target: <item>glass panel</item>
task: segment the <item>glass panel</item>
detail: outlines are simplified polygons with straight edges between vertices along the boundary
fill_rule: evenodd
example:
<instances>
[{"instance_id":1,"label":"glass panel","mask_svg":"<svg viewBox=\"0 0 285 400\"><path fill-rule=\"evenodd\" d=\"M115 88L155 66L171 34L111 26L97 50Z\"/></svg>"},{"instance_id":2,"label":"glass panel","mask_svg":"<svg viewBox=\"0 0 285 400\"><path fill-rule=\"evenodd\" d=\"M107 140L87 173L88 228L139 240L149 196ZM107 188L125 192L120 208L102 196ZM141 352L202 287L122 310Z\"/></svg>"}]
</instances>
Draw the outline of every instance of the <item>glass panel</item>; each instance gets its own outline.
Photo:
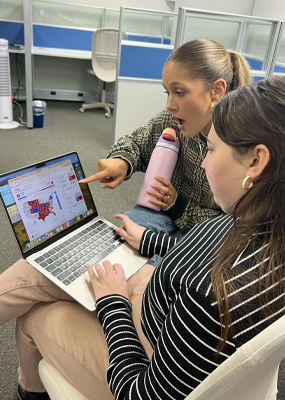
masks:
<instances>
[{"instance_id":1,"label":"glass panel","mask_svg":"<svg viewBox=\"0 0 285 400\"><path fill-rule=\"evenodd\" d=\"M120 10L116 10L106 9L105 27L111 28L115 28L119 29Z\"/></svg>"},{"instance_id":2,"label":"glass panel","mask_svg":"<svg viewBox=\"0 0 285 400\"><path fill-rule=\"evenodd\" d=\"M251 66L255 70L262 70L263 62L265 58L272 25L271 24L265 25L267 24L262 24L248 23L246 29L245 41L244 41L242 49L242 53L246 58Z\"/></svg>"},{"instance_id":3,"label":"glass panel","mask_svg":"<svg viewBox=\"0 0 285 400\"><path fill-rule=\"evenodd\" d=\"M127 33L130 40L140 40L146 42L152 42L161 43L163 32L163 21L164 15L149 12L136 11L124 10L123 23L122 29Z\"/></svg>"},{"instance_id":4,"label":"glass panel","mask_svg":"<svg viewBox=\"0 0 285 400\"><path fill-rule=\"evenodd\" d=\"M285 73L285 31L284 29L277 55L276 64L275 62L274 72L283 73Z\"/></svg>"},{"instance_id":5,"label":"glass panel","mask_svg":"<svg viewBox=\"0 0 285 400\"><path fill-rule=\"evenodd\" d=\"M0 20L5 21L10 21L23 22L23 0L1 0L0 3Z\"/></svg>"},{"instance_id":6,"label":"glass panel","mask_svg":"<svg viewBox=\"0 0 285 400\"><path fill-rule=\"evenodd\" d=\"M184 43L190 40L197 39L209 39L214 40L220 43L227 49L231 49L235 50L237 45L237 41L240 23L239 21L235 22L228 21L221 19L213 19L202 17L194 17L190 15L192 14L187 14L185 33L184 39L183 41Z\"/></svg>"},{"instance_id":7,"label":"glass panel","mask_svg":"<svg viewBox=\"0 0 285 400\"><path fill-rule=\"evenodd\" d=\"M101 28L102 20L102 12L104 8L73 5L69 4L47 2L46 1L33 1L32 19L33 23L64 27L81 28L94 30L95 29Z\"/></svg>"},{"instance_id":8,"label":"glass panel","mask_svg":"<svg viewBox=\"0 0 285 400\"><path fill-rule=\"evenodd\" d=\"M177 22L177 15L173 16L166 16L166 24L164 38L164 43L167 44L173 44L174 42L176 30Z\"/></svg>"}]
</instances>

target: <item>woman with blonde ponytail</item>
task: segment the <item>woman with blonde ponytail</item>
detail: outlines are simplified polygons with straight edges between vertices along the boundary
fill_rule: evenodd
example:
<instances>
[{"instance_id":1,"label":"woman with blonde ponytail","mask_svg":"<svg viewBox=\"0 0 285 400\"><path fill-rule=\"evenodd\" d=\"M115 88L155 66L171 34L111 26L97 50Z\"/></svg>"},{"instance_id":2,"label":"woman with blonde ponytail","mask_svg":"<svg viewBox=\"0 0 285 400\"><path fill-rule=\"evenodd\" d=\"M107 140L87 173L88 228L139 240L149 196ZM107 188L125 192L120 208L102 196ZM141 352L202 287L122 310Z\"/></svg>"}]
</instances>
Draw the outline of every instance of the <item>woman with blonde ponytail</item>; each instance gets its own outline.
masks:
<instances>
[{"instance_id":1,"label":"woman with blonde ponytail","mask_svg":"<svg viewBox=\"0 0 285 400\"><path fill-rule=\"evenodd\" d=\"M97 173L83 182L89 182L98 180L104 184L104 188L114 189L125 180L129 179L136 171L146 171L152 152L163 130L168 127L172 127L176 132L181 144L177 163L171 181L157 178L157 184L153 187L154 191L150 192L150 203L160 206L163 211L157 212L137 205L130 211L126 213L133 221L156 232L162 232L179 238L186 233L196 224L211 217L219 216L221 211L213 200L205 174L200 165L206 153L206 138L209 132L212 120L212 108L226 93L251 82L250 68L243 56L231 50L227 50L220 44L210 39L197 39L188 42L176 49L169 57L164 66L162 75L165 92L168 97L166 109L159 113L153 118L130 135L126 135L119 139L111 148L105 159L99 160ZM156 258L153 264L158 263Z\"/></svg>"}]
</instances>

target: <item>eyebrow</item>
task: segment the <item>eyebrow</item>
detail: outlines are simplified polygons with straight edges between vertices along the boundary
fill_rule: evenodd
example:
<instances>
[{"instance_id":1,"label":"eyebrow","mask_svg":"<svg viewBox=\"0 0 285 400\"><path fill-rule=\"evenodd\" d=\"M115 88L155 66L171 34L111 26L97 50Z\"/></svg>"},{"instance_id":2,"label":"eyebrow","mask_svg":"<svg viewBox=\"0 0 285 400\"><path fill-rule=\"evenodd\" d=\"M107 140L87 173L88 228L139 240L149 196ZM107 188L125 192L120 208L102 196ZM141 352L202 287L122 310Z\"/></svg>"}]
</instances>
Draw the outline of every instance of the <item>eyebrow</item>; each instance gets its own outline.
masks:
<instances>
[{"instance_id":1,"label":"eyebrow","mask_svg":"<svg viewBox=\"0 0 285 400\"><path fill-rule=\"evenodd\" d=\"M184 83L180 82L176 81L178 82L172 82L171 81L170 86L178 85L182 85ZM162 86L166 89L166 88L162 82Z\"/></svg>"}]
</instances>

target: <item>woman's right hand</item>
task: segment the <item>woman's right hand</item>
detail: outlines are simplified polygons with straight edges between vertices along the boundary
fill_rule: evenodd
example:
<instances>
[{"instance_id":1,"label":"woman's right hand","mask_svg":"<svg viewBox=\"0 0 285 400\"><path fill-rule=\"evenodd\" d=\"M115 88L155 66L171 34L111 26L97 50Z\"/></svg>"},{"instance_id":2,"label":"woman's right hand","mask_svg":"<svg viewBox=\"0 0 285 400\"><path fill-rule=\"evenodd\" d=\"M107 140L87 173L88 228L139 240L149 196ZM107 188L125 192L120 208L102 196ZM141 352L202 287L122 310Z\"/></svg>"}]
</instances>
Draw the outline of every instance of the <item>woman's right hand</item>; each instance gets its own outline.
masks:
<instances>
[{"instance_id":1,"label":"woman's right hand","mask_svg":"<svg viewBox=\"0 0 285 400\"><path fill-rule=\"evenodd\" d=\"M103 188L108 188L113 189L122 183L126 176L129 167L129 163L127 161L120 158L111 158L109 159L103 159L99 160L98 165L98 172L95 174L79 181L81 183L87 183L99 180L99 182L104 183Z\"/></svg>"},{"instance_id":2,"label":"woman's right hand","mask_svg":"<svg viewBox=\"0 0 285 400\"><path fill-rule=\"evenodd\" d=\"M138 250L139 250L141 240L143 233L146 229L146 228L139 225L130 220L126 215L122 214L118 214L114 216L117 219L121 219L122 223L120 227L115 229L116 233L122 237L134 248Z\"/></svg>"}]
</instances>

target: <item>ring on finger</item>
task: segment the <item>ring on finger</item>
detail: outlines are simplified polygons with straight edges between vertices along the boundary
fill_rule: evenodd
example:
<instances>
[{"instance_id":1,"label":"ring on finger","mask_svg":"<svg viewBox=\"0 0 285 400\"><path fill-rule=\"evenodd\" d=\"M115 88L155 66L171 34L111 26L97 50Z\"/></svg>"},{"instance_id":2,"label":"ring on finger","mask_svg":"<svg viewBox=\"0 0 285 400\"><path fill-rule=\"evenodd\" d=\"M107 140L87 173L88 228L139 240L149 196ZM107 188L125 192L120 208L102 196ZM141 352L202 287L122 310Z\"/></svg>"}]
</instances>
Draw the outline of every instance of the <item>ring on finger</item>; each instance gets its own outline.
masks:
<instances>
[{"instance_id":1,"label":"ring on finger","mask_svg":"<svg viewBox=\"0 0 285 400\"><path fill-rule=\"evenodd\" d=\"M163 202L167 203L170 198L170 196L168 195L166 196L165 197L165 201Z\"/></svg>"}]
</instances>

